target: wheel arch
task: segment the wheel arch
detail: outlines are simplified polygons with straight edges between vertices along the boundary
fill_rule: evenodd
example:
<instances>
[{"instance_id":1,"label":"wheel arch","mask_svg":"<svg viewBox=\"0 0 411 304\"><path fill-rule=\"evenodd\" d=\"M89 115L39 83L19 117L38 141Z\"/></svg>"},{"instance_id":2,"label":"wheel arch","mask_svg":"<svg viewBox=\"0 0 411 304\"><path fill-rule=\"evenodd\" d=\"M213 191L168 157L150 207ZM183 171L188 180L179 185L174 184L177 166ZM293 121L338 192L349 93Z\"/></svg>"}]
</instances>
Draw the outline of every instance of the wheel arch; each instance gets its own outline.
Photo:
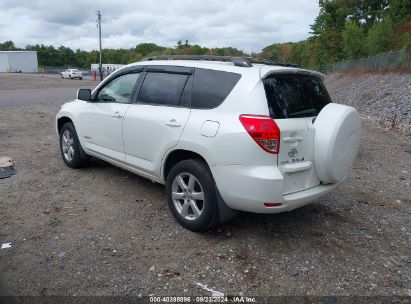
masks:
<instances>
[{"instance_id":1,"label":"wheel arch","mask_svg":"<svg viewBox=\"0 0 411 304\"><path fill-rule=\"evenodd\" d=\"M66 116L62 116L57 119L57 130L59 135L61 130L61 129L65 123L70 122L74 124L73 120L70 117Z\"/></svg>"},{"instance_id":2,"label":"wheel arch","mask_svg":"<svg viewBox=\"0 0 411 304\"><path fill-rule=\"evenodd\" d=\"M175 149L177 150L170 151L170 152L165 158L162 168L162 176L165 182L168 174L173 166L179 162L188 159L198 159L204 161L204 162L210 169L210 166L206 159L199 153L190 150L182 149Z\"/></svg>"},{"instance_id":3,"label":"wheel arch","mask_svg":"<svg viewBox=\"0 0 411 304\"><path fill-rule=\"evenodd\" d=\"M207 166L210 170L211 177L212 175L210 163L208 160L199 153L191 150L181 149L182 148L171 151L166 157L163 163L162 172L164 181L166 182L167 176L173 166L179 162L183 160L190 159L198 159L203 161ZM217 205L218 215L220 223L225 223L236 217L238 215L238 211L229 208L223 199L216 184Z\"/></svg>"}]
</instances>

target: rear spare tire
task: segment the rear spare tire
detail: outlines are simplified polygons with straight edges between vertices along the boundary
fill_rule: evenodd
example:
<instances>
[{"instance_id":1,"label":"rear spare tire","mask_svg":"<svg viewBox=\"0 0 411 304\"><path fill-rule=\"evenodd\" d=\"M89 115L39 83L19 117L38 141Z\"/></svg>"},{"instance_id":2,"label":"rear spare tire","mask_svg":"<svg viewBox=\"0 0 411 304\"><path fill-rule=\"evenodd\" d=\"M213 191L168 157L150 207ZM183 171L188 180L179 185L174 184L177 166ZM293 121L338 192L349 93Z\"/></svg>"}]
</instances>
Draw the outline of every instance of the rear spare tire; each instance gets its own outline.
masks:
<instances>
[{"instance_id":1,"label":"rear spare tire","mask_svg":"<svg viewBox=\"0 0 411 304\"><path fill-rule=\"evenodd\" d=\"M343 179L351 168L359 148L361 136L362 125L360 116L356 109L352 107L333 103L330 103L322 109L315 121L314 125L315 129L314 146L314 160L316 173L319 179L324 183L337 183Z\"/></svg>"}]
</instances>

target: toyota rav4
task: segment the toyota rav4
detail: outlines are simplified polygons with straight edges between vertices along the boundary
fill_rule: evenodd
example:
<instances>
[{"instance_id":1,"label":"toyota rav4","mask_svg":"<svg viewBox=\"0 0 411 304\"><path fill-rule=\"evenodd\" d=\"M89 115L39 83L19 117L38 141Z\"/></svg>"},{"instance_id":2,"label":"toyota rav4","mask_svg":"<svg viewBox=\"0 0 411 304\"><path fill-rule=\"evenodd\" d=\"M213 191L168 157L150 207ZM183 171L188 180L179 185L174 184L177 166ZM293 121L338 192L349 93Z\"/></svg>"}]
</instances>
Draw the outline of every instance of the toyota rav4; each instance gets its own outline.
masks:
<instances>
[{"instance_id":1,"label":"toyota rav4","mask_svg":"<svg viewBox=\"0 0 411 304\"><path fill-rule=\"evenodd\" d=\"M180 224L193 231L202 231L217 223L229 220L239 211L259 213L274 213L289 211L315 201L335 188L346 176L352 165L359 147L362 127L359 113L353 107L332 103L323 82L324 75L318 72L261 61L232 57L186 56L160 56L126 66L108 77L93 90L79 89L77 99L62 106L56 117L56 123L62 158L69 167L78 168L84 165L91 155L156 182L165 184L167 202L172 213Z\"/></svg>"}]
</instances>

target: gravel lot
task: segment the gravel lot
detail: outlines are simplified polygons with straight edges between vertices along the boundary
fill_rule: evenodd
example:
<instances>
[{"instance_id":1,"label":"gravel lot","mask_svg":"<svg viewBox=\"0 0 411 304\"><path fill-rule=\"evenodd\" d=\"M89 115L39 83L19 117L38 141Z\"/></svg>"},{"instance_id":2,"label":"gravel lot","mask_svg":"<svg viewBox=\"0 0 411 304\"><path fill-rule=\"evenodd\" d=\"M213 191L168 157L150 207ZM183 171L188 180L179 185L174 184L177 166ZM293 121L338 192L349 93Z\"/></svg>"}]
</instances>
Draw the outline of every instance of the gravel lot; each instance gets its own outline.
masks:
<instances>
[{"instance_id":1,"label":"gravel lot","mask_svg":"<svg viewBox=\"0 0 411 304\"><path fill-rule=\"evenodd\" d=\"M196 286L195 281L228 295L411 295L411 186L411 138L378 128L368 121L364 121L364 130L361 150L351 174L338 190L312 205L287 213L272 215L243 214L231 223L202 234L189 232L180 227L173 218L166 205L163 187L100 161L94 161L86 169L72 170L65 166L59 155L57 136L54 129L54 118L62 101L70 98L79 86L92 87L97 82L88 81L62 80L54 76L0 75L0 133L0 155L12 156L18 173L10 178L0 180L0 243L12 242L12 248L0 250L0 274L17 295L212 295ZM331 86L332 93L339 89Z\"/></svg>"},{"instance_id":2,"label":"gravel lot","mask_svg":"<svg viewBox=\"0 0 411 304\"><path fill-rule=\"evenodd\" d=\"M392 127L393 125L408 135L411 135L411 74L376 74L350 75L339 73L327 76L326 83L335 102L344 103L356 107L363 115L375 121L375 123L384 126Z\"/></svg>"},{"instance_id":3,"label":"gravel lot","mask_svg":"<svg viewBox=\"0 0 411 304\"><path fill-rule=\"evenodd\" d=\"M99 83L86 78L82 80L74 79L63 79L57 75L50 75L46 74L42 75L32 74L4 74L0 73L0 106L43 104L48 104L52 103L57 104L74 99L78 88L93 88Z\"/></svg>"}]
</instances>

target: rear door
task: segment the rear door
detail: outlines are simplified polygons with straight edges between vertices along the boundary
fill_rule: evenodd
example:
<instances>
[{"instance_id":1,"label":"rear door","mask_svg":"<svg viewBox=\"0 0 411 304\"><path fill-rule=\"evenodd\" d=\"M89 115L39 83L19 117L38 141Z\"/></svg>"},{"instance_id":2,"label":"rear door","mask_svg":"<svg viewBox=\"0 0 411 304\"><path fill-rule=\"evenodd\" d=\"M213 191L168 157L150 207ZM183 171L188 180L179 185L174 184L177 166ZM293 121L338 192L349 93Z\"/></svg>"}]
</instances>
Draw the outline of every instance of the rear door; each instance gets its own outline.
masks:
<instances>
[{"instance_id":1,"label":"rear door","mask_svg":"<svg viewBox=\"0 0 411 304\"><path fill-rule=\"evenodd\" d=\"M294 74L271 74L263 80L267 98L270 115L275 121L279 127L281 132L280 152L278 156L278 166L284 176L284 194L293 193L314 187L320 183L316 175L314 165L314 151L313 147L315 131L313 126L313 122L315 118L324 106L330 102L330 98L321 80L313 75Z\"/></svg>"},{"instance_id":2,"label":"rear door","mask_svg":"<svg viewBox=\"0 0 411 304\"><path fill-rule=\"evenodd\" d=\"M126 112L123 125L123 138L126 156L125 160L127 164L137 169L154 176L160 176L160 166L162 158L168 150L177 144L190 114L190 109L192 78L192 69L188 68L168 66L155 66L151 67L147 67L142 84L137 97L135 101Z\"/></svg>"}]
</instances>

